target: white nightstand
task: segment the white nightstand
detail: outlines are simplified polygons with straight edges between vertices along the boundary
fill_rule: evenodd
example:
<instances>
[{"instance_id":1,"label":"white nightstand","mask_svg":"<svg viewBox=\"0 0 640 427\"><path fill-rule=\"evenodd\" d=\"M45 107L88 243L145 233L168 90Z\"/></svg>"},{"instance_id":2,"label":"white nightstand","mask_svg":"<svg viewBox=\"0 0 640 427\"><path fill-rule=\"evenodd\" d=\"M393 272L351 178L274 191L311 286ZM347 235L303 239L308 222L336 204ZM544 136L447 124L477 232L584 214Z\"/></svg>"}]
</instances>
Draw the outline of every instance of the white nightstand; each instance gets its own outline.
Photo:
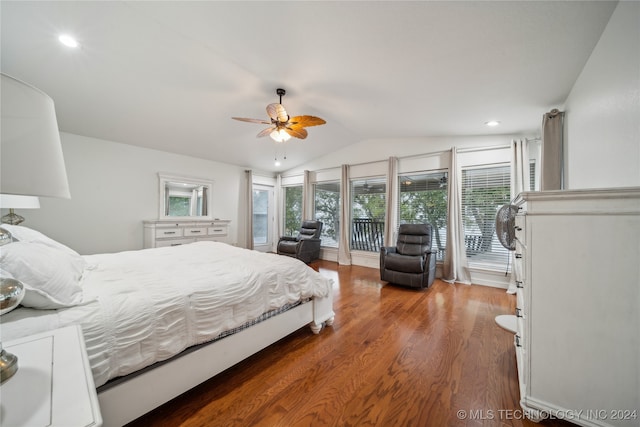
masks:
<instances>
[{"instance_id":1,"label":"white nightstand","mask_svg":"<svg viewBox=\"0 0 640 427\"><path fill-rule=\"evenodd\" d=\"M0 386L0 423L1 427L20 426L36 427L43 426L76 427L101 426L102 420L95 387L86 351L81 328L75 325L2 343L4 348L18 357L19 368L16 374Z\"/></svg>"}]
</instances>

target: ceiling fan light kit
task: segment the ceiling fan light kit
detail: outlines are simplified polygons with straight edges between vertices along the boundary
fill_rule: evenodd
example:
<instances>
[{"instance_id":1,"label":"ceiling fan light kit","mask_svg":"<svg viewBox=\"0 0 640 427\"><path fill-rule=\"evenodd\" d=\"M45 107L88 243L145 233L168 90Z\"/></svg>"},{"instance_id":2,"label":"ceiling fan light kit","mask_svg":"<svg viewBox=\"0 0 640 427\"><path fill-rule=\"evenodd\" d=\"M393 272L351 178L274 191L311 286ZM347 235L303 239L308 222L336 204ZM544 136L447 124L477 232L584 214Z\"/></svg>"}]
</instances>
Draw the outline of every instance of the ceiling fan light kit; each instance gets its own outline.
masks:
<instances>
[{"instance_id":1,"label":"ceiling fan light kit","mask_svg":"<svg viewBox=\"0 0 640 427\"><path fill-rule=\"evenodd\" d=\"M290 117L282 104L282 98L286 93L285 89L279 88L275 91L279 98L279 103L273 103L268 105L266 109L270 121L258 119L232 117L232 119L253 123L266 124L271 125L257 134L257 137L263 137L269 135L275 142L286 142L292 137L300 139L305 139L309 133L303 128L312 126L323 125L326 121L318 117L306 115Z\"/></svg>"},{"instance_id":2,"label":"ceiling fan light kit","mask_svg":"<svg viewBox=\"0 0 640 427\"><path fill-rule=\"evenodd\" d=\"M282 129L278 130L274 130L269 134L272 139L277 142L284 142L288 141L291 137L291 135L290 135Z\"/></svg>"}]
</instances>

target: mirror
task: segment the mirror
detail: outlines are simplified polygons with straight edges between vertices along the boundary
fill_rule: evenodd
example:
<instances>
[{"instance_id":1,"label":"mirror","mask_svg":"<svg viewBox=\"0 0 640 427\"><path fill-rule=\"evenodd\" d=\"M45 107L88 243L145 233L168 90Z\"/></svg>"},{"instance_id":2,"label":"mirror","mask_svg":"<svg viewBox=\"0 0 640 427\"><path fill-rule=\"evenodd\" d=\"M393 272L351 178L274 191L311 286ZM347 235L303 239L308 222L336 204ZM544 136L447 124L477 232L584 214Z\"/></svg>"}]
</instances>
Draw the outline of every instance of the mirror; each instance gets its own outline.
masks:
<instances>
[{"instance_id":1,"label":"mirror","mask_svg":"<svg viewBox=\"0 0 640 427\"><path fill-rule=\"evenodd\" d=\"M159 173L159 219L212 219L211 210L211 198L213 182L204 179Z\"/></svg>"}]
</instances>

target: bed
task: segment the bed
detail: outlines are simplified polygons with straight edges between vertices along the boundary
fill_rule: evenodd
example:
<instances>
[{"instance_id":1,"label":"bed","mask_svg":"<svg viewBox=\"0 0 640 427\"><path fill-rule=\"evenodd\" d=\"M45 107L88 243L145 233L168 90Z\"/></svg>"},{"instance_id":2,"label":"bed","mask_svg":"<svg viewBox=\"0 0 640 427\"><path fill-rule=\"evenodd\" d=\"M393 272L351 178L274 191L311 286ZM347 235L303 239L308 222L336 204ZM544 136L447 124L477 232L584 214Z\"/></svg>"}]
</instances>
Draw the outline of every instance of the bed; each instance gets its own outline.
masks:
<instances>
[{"instance_id":1,"label":"bed","mask_svg":"<svg viewBox=\"0 0 640 427\"><path fill-rule=\"evenodd\" d=\"M3 341L73 324L81 324L105 426L119 426L127 423L306 325L315 333L333 322L332 282L297 259L238 248L224 243L205 241L185 245L108 254L81 256L69 248L29 228L3 225L15 237L13 242L0 248L1 276L16 278L24 283L26 291L21 307L2 316L1 337Z\"/></svg>"}]
</instances>

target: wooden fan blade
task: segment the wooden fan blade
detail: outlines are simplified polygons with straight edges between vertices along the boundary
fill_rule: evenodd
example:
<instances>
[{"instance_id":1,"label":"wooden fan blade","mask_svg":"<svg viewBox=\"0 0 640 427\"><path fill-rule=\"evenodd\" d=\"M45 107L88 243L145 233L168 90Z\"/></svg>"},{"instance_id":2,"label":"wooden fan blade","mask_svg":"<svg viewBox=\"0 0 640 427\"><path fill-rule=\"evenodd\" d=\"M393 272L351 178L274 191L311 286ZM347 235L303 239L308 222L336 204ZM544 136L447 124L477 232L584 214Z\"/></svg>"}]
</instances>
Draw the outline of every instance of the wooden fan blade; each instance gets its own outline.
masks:
<instances>
[{"instance_id":1,"label":"wooden fan blade","mask_svg":"<svg viewBox=\"0 0 640 427\"><path fill-rule=\"evenodd\" d=\"M289 119L289 117L285 109L281 104L277 103L273 103L268 105L266 109L269 116L272 120L277 121L282 123L286 123Z\"/></svg>"},{"instance_id":2,"label":"wooden fan blade","mask_svg":"<svg viewBox=\"0 0 640 427\"><path fill-rule=\"evenodd\" d=\"M326 121L318 117L307 115L299 116L292 117L289 121L289 125L297 127L306 127L313 126L322 125L326 123Z\"/></svg>"},{"instance_id":3,"label":"wooden fan blade","mask_svg":"<svg viewBox=\"0 0 640 427\"><path fill-rule=\"evenodd\" d=\"M269 121L258 119L244 118L234 117L233 117L231 118L237 120L241 121L254 123L265 124L271 124L271 122Z\"/></svg>"},{"instance_id":4,"label":"wooden fan blade","mask_svg":"<svg viewBox=\"0 0 640 427\"><path fill-rule=\"evenodd\" d=\"M276 128L275 126L271 127L270 127L263 130L257 134L257 137L262 137L272 134L270 133L277 129Z\"/></svg>"},{"instance_id":5,"label":"wooden fan blade","mask_svg":"<svg viewBox=\"0 0 640 427\"><path fill-rule=\"evenodd\" d=\"M304 128L292 128L288 126L284 127L284 129L288 134L292 136L300 139L304 139L307 137L308 133Z\"/></svg>"}]
</instances>

